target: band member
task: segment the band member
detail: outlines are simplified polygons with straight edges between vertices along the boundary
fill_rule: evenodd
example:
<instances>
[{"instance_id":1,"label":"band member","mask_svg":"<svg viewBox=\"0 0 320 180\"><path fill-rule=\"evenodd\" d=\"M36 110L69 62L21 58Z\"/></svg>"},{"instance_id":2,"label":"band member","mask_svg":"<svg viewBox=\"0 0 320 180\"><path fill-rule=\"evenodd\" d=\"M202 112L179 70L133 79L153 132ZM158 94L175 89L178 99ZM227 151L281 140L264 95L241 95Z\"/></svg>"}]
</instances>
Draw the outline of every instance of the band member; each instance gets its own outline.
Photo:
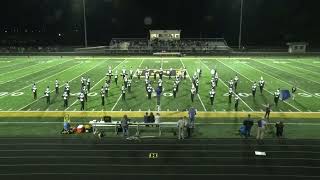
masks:
<instances>
[{"instance_id":1,"label":"band member","mask_svg":"<svg viewBox=\"0 0 320 180\"><path fill-rule=\"evenodd\" d=\"M211 105L213 105L215 95L215 91L213 87L209 93Z\"/></svg>"},{"instance_id":2,"label":"band member","mask_svg":"<svg viewBox=\"0 0 320 180\"><path fill-rule=\"evenodd\" d=\"M31 88L33 95L34 99L37 99L37 88L35 82L32 86L32 90Z\"/></svg>"}]
</instances>

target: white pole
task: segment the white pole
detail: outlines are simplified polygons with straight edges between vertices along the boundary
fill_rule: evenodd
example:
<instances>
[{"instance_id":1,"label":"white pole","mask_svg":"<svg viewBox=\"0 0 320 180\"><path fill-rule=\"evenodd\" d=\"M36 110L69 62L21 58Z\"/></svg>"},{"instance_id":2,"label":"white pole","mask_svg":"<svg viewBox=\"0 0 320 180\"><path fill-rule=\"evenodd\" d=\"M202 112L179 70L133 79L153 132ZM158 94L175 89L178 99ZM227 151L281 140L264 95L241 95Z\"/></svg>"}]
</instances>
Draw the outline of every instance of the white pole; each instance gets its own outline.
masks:
<instances>
[{"instance_id":1,"label":"white pole","mask_svg":"<svg viewBox=\"0 0 320 180\"><path fill-rule=\"evenodd\" d=\"M242 23L243 9L243 0L241 0L240 15L239 30L239 35L238 48L241 49L241 40L242 36L241 38L242 34Z\"/></svg>"},{"instance_id":2,"label":"white pole","mask_svg":"<svg viewBox=\"0 0 320 180\"><path fill-rule=\"evenodd\" d=\"M85 0L82 0L83 4L83 15L84 29L84 35L85 47L87 47L87 34L86 19L86 11Z\"/></svg>"}]
</instances>

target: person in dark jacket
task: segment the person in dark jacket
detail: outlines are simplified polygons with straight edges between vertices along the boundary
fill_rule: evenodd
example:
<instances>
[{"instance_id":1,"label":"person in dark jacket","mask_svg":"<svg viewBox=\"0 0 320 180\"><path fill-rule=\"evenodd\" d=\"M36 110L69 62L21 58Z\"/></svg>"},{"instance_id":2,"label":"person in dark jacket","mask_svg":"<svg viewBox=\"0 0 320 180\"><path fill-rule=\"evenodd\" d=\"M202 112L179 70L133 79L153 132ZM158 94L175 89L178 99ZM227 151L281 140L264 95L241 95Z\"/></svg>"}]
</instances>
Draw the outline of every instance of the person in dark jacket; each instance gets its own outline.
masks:
<instances>
[{"instance_id":1,"label":"person in dark jacket","mask_svg":"<svg viewBox=\"0 0 320 180\"><path fill-rule=\"evenodd\" d=\"M277 122L275 125L276 129L276 135L278 138L282 138L283 136L283 132L284 126L283 122L279 121L281 122Z\"/></svg>"},{"instance_id":2,"label":"person in dark jacket","mask_svg":"<svg viewBox=\"0 0 320 180\"><path fill-rule=\"evenodd\" d=\"M149 118L149 123L154 123L155 121L155 117L151 111Z\"/></svg>"},{"instance_id":3,"label":"person in dark jacket","mask_svg":"<svg viewBox=\"0 0 320 180\"><path fill-rule=\"evenodd\" d=\"M144 123L149 123L149 116L147 111L144 116ZM148 126L150 125L145 125Z\"/></svg>"},{"instance_id":4,"label":"person in dark jacket","mask_svg":"<svg viewBox=\"0 0 320 180\"><path fill-rule=\"evenodd\" d=\"M250 136L251 130L251 129L253 125L254 124L252 118L251 120L251 116L252 115L248 114L248 118L243 121L244 129L244 134L246 138Z\"/></svg>"}]
</instances>

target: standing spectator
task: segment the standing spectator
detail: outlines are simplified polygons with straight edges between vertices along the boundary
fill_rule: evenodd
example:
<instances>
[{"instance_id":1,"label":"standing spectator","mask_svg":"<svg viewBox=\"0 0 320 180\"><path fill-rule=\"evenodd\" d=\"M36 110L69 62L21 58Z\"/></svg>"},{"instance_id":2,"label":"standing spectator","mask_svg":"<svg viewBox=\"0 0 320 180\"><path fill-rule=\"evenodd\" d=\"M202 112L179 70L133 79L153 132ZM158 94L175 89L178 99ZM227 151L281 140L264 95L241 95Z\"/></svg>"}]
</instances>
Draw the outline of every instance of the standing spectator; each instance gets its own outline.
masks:
<instances>
[{"instance_id":1,"label":"standing spectator","mask_svg":"<svg viewBox=\"0 0 320 180\"><path fill-rule=\"evenodd\" d=\"M283 133L284 125L282 121L279 121L281 122L277 122L275 125L276 129L276 135L278 138L282 138L283 137Z\"/></svg>"},{"instance_id":2,"label":"standing spectator","mask_svg":"<svg viewBox=\"0 0 320 180\"><path fill-rule=\"evenodd\" d=\"M183 117L179 120L178 121L177 125L178 129L178 139L184 139L184 131L187 124L186 117Z\"/></svg>"},{"instance_id":3,"label":"standing spectator","mask_svg":"<svg viewBox=\"0 0 320 180\"><path fill-rule=\"evenodd\" d=\"M155 118L155 123L158 124L160 123L160 114L158 113L156 113Z\"/></svg>"},{"instance_id":4,"label":"standing spectator","mask_svg":"<svg viewBox=\"0 0 320 180\"><path fill-rule=\"evenodd\" d=\"M256 138L259 143L262 143L263 137L264 139L264 135L266 124L267 124L265 120L262 118L262 119L258 121L257 137Z\"/></svg>"},{"instance_id":5,"label":"standing spectator","mask_svg":"<svg viewBox=\"0 0 320 180\"><path fill-rule=\"evenodd\" d=\"M128 136L129 134L129 120L127 116L128 115L124 115L121 121L121 125L123 134L123 136Z\"/></svg>"},{"instance_id":6,"label":"standing spectator","mask_svg":"<svg viewBox=\"0 0 320 180\"><path fill-rule=\"evenodd\" d=\"M248 114L248 118L243 121L244 129L244 134L246 138L250 136L251 130L251 129L253 125L254 124L252 118L251 120L251 116L252 115Z\"/></svg>"},{"instance_id":7,"label":"standing spectator","mask_svg":"<svg viewBox=\"0 0 320 180\"><path fill-rule=\"evenodd\" d=\"M192 106L189 110L188 115L189 115L190 125L191 128L194 128L195 117L197 112L195 111L197 110L193 107Z\"/></svg>"}]
</instances>

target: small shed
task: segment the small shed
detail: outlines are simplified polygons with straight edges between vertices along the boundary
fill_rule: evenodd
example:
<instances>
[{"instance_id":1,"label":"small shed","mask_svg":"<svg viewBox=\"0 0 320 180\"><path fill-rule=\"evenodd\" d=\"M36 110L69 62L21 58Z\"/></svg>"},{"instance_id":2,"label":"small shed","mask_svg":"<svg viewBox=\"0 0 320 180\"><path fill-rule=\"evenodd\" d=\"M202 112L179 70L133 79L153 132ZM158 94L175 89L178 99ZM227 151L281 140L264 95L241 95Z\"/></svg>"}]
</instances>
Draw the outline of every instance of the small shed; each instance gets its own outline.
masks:
<instances>
[{"instance_id":1,"label":"small shed","mask_svg":"<svg viewBox=\"0 0 320 180\"><path fill-rule=\"evenodd\" d=\"M288 42L287 45L289 46L288 51L290 53L305 53L306 51L306 46L309 44L306 42Z\"/></svg>"}]
</instances>

